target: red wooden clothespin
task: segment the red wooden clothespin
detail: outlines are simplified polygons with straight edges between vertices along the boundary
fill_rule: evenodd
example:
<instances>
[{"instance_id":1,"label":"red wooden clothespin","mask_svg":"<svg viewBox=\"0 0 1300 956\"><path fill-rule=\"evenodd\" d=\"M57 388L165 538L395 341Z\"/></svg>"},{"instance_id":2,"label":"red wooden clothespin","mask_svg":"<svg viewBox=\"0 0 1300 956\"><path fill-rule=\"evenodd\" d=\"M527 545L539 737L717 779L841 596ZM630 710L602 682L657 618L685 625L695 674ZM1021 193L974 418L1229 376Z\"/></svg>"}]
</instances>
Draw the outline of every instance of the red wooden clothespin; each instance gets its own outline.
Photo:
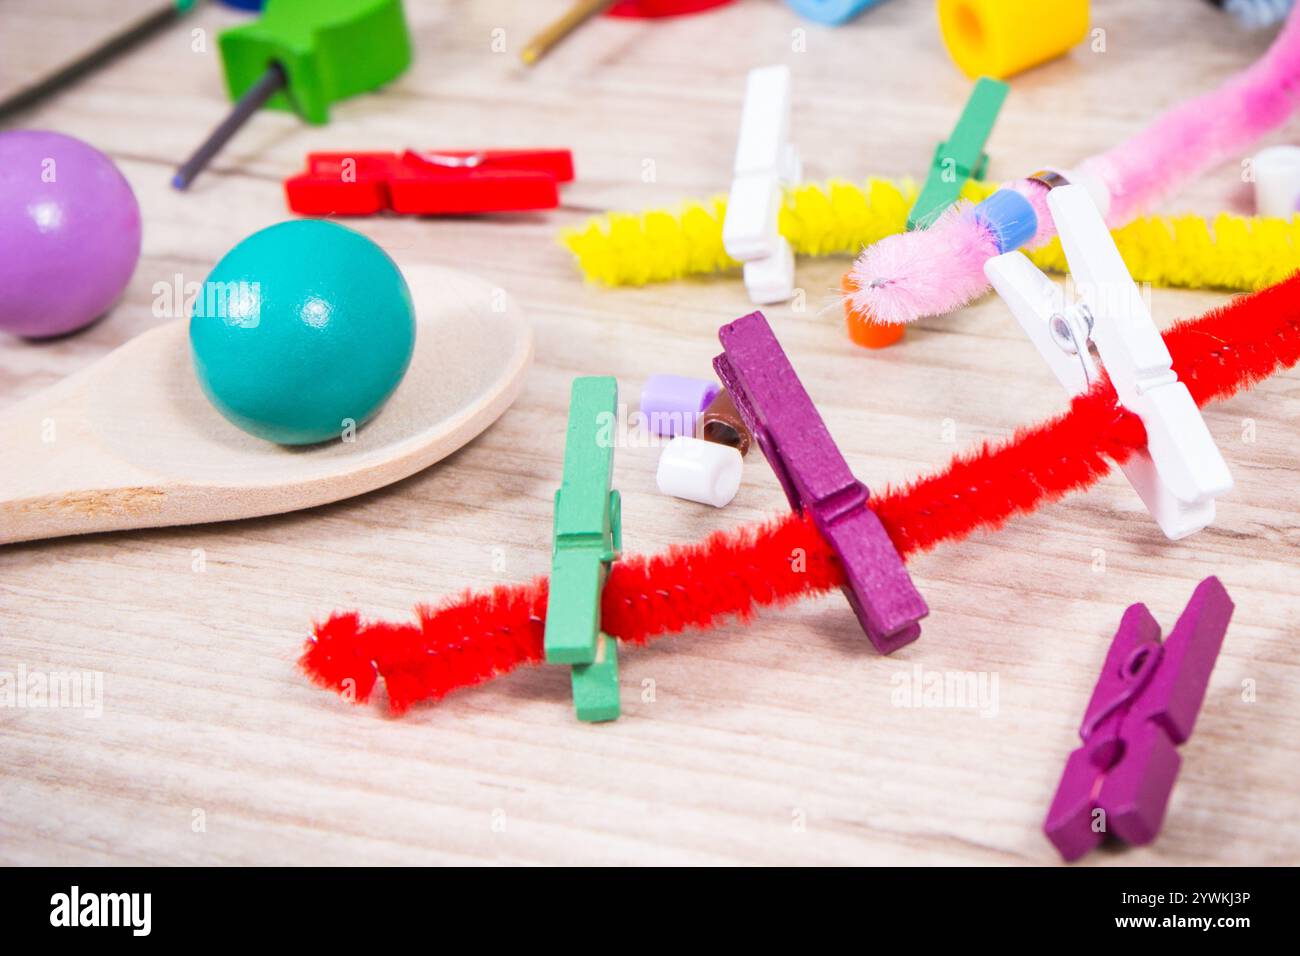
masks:
<instances>
[{"instance_id":1,"label":"red wooden clothespin","mask_svg":"<svg viewBox=\"0 0 1300 956\"><path fill-rule=\"evenodd\" d=\"M315 216L371 215L384 211L415 215L466 215L547 209L559 206L559 184L575 178L570 150L463 150L384 152L312 153L307 156L307 170L286 180L285 187L289 208L296 213Z\"/></svg>"}]
</instances>

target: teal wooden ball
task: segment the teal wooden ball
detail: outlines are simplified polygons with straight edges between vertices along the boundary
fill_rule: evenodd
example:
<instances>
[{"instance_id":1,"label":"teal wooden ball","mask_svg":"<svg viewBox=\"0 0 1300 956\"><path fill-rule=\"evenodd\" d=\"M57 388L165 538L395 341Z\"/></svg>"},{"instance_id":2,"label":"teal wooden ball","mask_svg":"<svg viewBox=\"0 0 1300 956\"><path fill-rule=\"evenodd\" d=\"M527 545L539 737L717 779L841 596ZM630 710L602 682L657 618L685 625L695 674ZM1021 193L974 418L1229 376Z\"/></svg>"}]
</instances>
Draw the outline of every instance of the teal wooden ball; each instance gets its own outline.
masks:
<instances>
[{"instance_id":1,"label":"teal wooden ball","mask_svg":"<svg viewBox=\"0 0 1300 956\"><path fill-rule=\"evenodd\" d=\"M281 223L250 235L225 255L211 272L193 306L189 328L194 366L204 393L224 417L247 432L278 444L299 445L338 439L373 416L401 382L413 352L416 327L410 291L398 267L378 245L357 232L327 221L304 220Z\"/></svg>"}]
</instances>

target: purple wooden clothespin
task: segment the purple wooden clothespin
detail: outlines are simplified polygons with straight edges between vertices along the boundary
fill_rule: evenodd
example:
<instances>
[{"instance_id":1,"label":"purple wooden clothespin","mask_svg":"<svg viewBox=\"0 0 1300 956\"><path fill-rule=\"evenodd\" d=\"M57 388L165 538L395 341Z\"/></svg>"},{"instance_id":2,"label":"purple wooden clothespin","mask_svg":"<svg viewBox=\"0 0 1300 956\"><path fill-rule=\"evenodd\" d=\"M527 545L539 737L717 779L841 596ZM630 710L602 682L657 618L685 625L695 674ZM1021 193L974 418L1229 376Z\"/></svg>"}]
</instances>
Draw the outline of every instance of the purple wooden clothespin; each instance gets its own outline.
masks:
<instances>
[{"instance_id":1,"label":"purple wooden clothespin","mask_svg":"<svg viewBox=\"0 0 1300 956\"><path fill-rule=\"evenodd\" d=\"M715 370L777 476L794 511L810 513L817 528L839 557L846 576L845 593L870 641L882 653L889 653L921 636L919 620L928 614L928 607L911 580L898 553L874 511L867 504L870 490L854 477L762 313L754 312L720 328L719 336L724 352L713 360Z\"/></svg>"},{"instance_id":2,"label":"purple wooden clothespin","mask_svg":"<svg viewBox=\"0 0 1300 956\"><path fill-rule=\"evenodd\" d=\"M1124 614L1079 729L1083 745L1071 753L1044 825L1045 833L1066 860L1076 860L1098 845L1108 833L1134 846L1151 842L1159 831L1181 761L1175 746L1187 740L1193 730L1234 606L1221 582L1213 575L1200 583L1167 640L1162 645L1160 626L1143 603L1131 605Z\"/></svg>"}]
</instances>

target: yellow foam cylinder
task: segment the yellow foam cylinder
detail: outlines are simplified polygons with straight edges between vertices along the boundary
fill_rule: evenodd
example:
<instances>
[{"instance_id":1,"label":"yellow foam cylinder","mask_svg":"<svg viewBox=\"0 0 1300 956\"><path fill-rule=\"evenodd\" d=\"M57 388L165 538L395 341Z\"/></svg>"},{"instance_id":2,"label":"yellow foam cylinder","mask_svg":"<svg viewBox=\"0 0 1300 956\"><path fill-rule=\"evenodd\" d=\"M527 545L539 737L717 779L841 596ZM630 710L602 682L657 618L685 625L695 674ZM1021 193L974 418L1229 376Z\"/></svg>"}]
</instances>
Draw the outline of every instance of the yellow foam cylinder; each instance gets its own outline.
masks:
<instances>
[{"instance_id":1,"label":"yellow foam cylinder","mask_svg":"<svg viewBox=\"0 0 1300 956\"><path fill-rule=\"evenodd\" d=\"M942 35L950 55L962 71L972 79L985 76L1002 79L1064 54L1087 36L1089 21L1088 0L938 0L938 13Z\"/></svg>"}]
</instances>

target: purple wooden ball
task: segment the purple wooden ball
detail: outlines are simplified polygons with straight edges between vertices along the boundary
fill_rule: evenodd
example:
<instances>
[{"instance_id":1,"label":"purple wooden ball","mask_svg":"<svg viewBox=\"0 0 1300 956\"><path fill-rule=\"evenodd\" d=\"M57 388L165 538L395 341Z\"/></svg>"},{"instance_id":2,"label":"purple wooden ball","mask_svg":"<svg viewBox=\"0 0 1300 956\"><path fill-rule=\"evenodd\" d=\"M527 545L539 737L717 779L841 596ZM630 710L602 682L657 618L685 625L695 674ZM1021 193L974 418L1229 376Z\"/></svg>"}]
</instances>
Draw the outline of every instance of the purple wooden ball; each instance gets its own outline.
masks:
<instances>
[{"instance_id":1,"label":"purple wooden ball","mask_svg":"<svg viewBox=\"0 0 1300 956\"><path fill-rule=\"evenodd\" d=\"M0 329L28 338L44 338L79 330L104 314L123 292L138 262L141 245L140 209L130 186L109 157L79 139L53 132L24 130L0 133Z\"/></svg>"}]
</instances>

